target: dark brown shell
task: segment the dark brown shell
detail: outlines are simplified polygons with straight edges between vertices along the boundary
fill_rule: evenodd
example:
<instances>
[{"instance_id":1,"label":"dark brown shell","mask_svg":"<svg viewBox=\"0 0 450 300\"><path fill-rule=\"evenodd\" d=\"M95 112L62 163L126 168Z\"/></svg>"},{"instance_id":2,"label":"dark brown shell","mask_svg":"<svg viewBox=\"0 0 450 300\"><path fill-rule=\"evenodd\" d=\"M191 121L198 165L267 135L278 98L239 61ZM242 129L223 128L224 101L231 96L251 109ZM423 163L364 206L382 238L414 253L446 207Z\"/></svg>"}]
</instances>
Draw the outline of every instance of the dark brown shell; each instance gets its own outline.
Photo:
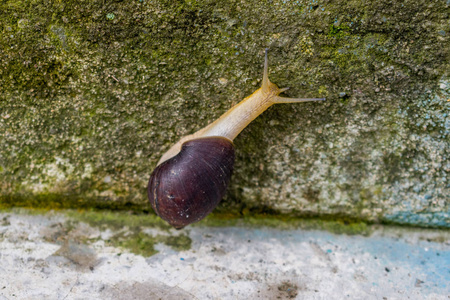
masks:
<instances>
[{"instance_id":1,"label":"dark brown shell","mask_svg":"<svg viewBox=\"0 0 450 300\"><path fill-rule=\"evenodd\" d=\"M179 229L202 219L214 209L223 197L225 193L232 174L235 156L233 143L228 139L220 137L207 137L188 141L183 144L180 152L175 156L159 165L153 172L150 178L148 186L148 197L153 208L157 214L171 225Z\"/></svg>"}]
</instances>

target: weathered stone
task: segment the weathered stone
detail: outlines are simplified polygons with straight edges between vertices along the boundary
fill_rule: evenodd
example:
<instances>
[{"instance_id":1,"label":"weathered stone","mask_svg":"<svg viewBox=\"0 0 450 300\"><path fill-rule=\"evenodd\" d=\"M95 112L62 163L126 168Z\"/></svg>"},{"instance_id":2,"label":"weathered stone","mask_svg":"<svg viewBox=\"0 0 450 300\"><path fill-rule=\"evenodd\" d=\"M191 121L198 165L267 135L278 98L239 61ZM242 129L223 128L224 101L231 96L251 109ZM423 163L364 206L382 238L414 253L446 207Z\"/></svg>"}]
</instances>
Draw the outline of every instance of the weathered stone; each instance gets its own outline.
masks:
<instances>
[{"instance_id":1,"label":"weathered stone","mask_svg":"<svg viewBox=\"0 0 450 300\"><path fill-rule=\"evenodd\" d=\"M334 216L435 226L449 227L449 91L449 2L420 0L400 1L251 1L128 1L124 2L86 1L37 1L2 1L0 6L0 172L1 206L97 207L147 209L145 187L150 173L163 152L181 136L201 128L258 88L261 78L264 48L270 47L270 79L281 87L289 86L288 96L327 96L326 103L289 104L274 106L252 123L235 141L237 152L235 171L228 194L218 210L237 214L273 211L305 215Z\"/></svg>"}]
</instances>

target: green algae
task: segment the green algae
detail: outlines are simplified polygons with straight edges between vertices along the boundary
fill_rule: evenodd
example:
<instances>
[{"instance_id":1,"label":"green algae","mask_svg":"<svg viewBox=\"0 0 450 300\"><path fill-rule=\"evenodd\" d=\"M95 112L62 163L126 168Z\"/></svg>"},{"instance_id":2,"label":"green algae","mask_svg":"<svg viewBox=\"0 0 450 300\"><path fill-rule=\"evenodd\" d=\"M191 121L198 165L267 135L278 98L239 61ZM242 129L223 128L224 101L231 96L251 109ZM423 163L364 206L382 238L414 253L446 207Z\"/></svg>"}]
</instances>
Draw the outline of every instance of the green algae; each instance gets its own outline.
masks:
<instances>
[{"instance_id":1,"label":"green algae","mask_svg":"<svg viewBox=\"0 0 450 300\"><path fill-rule=\"evenodd\" d=\"M358 235L370 235L371 231L370 224L359 220L347 218L341 218L333 216L319 218L309 217L303 217L284 215L250 214L252 215L237 218L233 215L217 213L213 213L213 214L200 223L193 224L193 226L208 226L213 227L236 226L241 226L258 228L265 227L274 228L284 230L302 229L307 230L325 230L337 234Z\"/></svg>"},{"instance_id":2,"label":"green algae","mask_svg":"<svg viewBox=\"0 0 450 300\"><path fill-rule=\"evenodd\" d=\"M155 244L161 243L166 245L177 251L190 250L192 241L188 236L183 234L176 236L171 236L159 235L151 236L144 233L141 232L137 233L122 235L115 235L108 240L108 243L113 246L122 248L132 253L146 257L149 257L159 252L154 248Z\"/></svg>"},{"instance_id":3,"label":"green algae","mask_svg":"<svg viewBox=\"0 0 450 300\"><path fill-rule=\"evenodd\" d=\"M136 212L145 212L151 210L150 204L144 205L143 204L139 205L133 202L121 201L111 202L109 198L105 197L91 197L91 198L81 195L67 195L56 193L42 193L38 194L30 194L4 195L0 195L0 209L5 209L17 207L52 210L69 209L73 209L77 208L82 209L94 209L116 211L132 210Z\"/></svg>"},{"instance_id":4,"label":"green algae","mask_svg":"<svg viewBox=\"0 0 450 300\"><path fill-rule=\"evenodd\" d=\"M123 248L132 253L145 256L150 256L158 252L154 248L155 244L161 243L171 247L177 251L189 250L191 245L191 240L187 234L181 234L173 235L169 232L171 228L168 224L155 215L119 212L99 211L90 211L76 211L66 212L66 215L70 218L77 221L86 223L93 227L103 230L111 229L114 234L106 241L113 246ZM159 234L153 235L142 231L147 228L156 228L167 233L163 235Z\"/></svg>"},{"instance_id":5,"label":"green algae","mask_svg":"<svg viewBox=\"0 0 450 300\"><path fill-rule=\"evenodd\" d=\"M189 250L191 246L191 240L186 232L174 235L171 231L171 227L165 222L155 215L149 214L140 214L123 212L95 211L91 210L87 211L78 210L76 211L61 211L71 219L65 223L67 227L72 222L82 222L87 224L102 231L109 230L113 234L105 241L112 246L121 248L138 255L149 256L154 255L158 251L153 247L159 243L164 244L177 251ZM150 229L153 228L165 234L156 234L146 233L144 229Z\"/></svg>"}]
</instances>

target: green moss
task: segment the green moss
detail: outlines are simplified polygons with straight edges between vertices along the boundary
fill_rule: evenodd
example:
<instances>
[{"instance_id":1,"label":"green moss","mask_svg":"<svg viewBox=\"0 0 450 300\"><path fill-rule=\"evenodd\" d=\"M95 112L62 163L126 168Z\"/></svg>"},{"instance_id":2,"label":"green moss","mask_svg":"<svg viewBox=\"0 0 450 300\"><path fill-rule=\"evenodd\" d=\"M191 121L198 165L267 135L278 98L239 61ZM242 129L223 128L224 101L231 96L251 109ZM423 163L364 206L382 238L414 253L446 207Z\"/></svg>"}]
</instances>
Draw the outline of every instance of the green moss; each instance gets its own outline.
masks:
<instances>
[{"instance_id":1,"label":"green moss","mask_svg":"<svg viewBox=\"0 0 450 300\"><path fill-rule=\"evenodd\" d=\"M113 230L120 230L124 228L131 228L136 229L142 227L156 228L168 231L171 227L165 222L154 214L141 214L134 212L117 212L107 211L85 210L78 210L76 211L67 211L66 213L69 217L79 221L84 222L92 226L103 230L109 228Z\"/></svg>"},{"instance_id":2,"label":"green moss","mask_svg":"<svg viewBox=\"0 0 450 300\"><path fill-rule=\"evenodd\" d=\"M168 224L155 215L129 213L123 212L95 211L70 211L66 212L67 216L74 220L86 223L101 230L105 230L109 229L114 233L107 241L111 246L119 247L136 254L146 256L150 256L158 252L154 248L154 244L161 243L171 247L175 250L181 251L190 249L191 244L191 240L187 234L171 235L169 232L171 228ZM155 228L167 232L167 235L151 235L142 231L148 228Z\"/></svg>"},{"instance_id":3,"label":"green moss","mask_svg":"<svg viewBox=\"0 0 450 300\"><path fill-rule=\"evenodd\" d=\"M178 251L188 250L191 248L192 242L191 238L188 235L184 234L179 234L181 235L173 236L159 236L160 238L160 242L165 244L169 246Z\"/></svg>"},{"instance_id":4,"label":"green moss","mask_svg":"<svg viewBox=\"0 0 450 300\"><path fill-rule=\"evenodd\" d=\"M81 195L67 195L56 193L40 193L38 194L28 194L0 195L0 209L4 209L18 207L48 209L56 209L54 210L75 208L82 209L107 209L113 211L117 211L132 210L136 212L141 212L152 211L149 202L145 205L122 201L118 201L114 202L106 197L89 197Z\"/></svg>"},{"instance_id":5,"label":"green moss","mask_svg":"<svg viewBox=\"0 0 450 300\"><path fill-rule=\"evenodd\" d=\"M358 220L347 218L336 218L336 216L330 216L322 218L304 217L300 217L284 215L253 214L245 217L237 218L233 215L216 213L213 213L204 220L192 226L210 226L214 227L235 226L247 226L256 228L267 227L288 230L296 229L315 230L325 230L333 233L353 235L355 234L370 235L371 229L368 223Z\"/></svg>"},{"instance_id":6,"label":"green moss","mask_svg":"<svg viewBox=\"0 0 450 300\"><path fill-rule=\"evenodd\" d=\"M125 236L117 235L113 236L108 242L113 246L122 248L127 250L135 254L145 256L150 256L155 254L158 252L153 248L158 238L150 237L149 235L142 233L137 233L129 236Z\"/></svg>"},{"instance_id":7,"label":"green moss","mask_svg":"<svg viewBox=\"0 0 450 300\"><path fill-rule=\"evenodd\" d=\"M115 247L119 247L125 249L130 252L139 255L146 257L151 256L157 253L158 251L154 249L155 244L161 243L171 247L172 248L177 251L190 250L192 241L188 236L183 234L176 236L165 236L159 235L153 236L140 232L137 233L128 234L117 234L110 238L107 242L111 245Z\"/></svg>"},{"instance_id":8,"label":"green moss","mask_svg":"<svg viewBox=\"0 0 450 300\"><path fill-rule=\"evenodd\" d=\"M445 155L445 104L430 106L420 95L433 95L448 69L449 54L447 28L448 11L445 2L414 1L404 2L368 1L331 1L313 5L308 1L274 1L269 4L259 1L102 1L36 1L4 1L0 3L0 45L8 45L0 48L0 177L0 207L90 208L119 210L148 211L145 186L151 171L163 152L182 135L190 133L209 123L258 87L261 79L263 49L270 46L270 79L281 87L289 86L288 96L327 96L326 102L274 106L248 126L235 141L237 152L235 169L228 195L219 208L220 212L229 211L236 216L253 214L255 208L266 206L275 209L287 207L293 211L310 211L316 216L335 214L338 219L344 211L349 216L369 211L369 220L376 219L387 210L448 211L448 205L434 199L421 200L425 195L404 188L420 182L437 195L445 189L443 165L423 172L422 162L442 160ZM432 111L443 118L431 122L424 119ZM412 135L419 135L418 141L409 141ZM342 91L348 96L338 97Z\"/></svg>"},{"instance_id":9,"label":"green moss","mask_svg":"<svg viewBox=\"0 0 450 300\"><path fill-rule=\"evenodd\" d=\"M350 34L350 27L346 24L344 24L340 26L336 26L335 24L331 24L329 27L328 36L330 37L341 38L345 36L349 36Z\"/></svg>"}]
</instances>

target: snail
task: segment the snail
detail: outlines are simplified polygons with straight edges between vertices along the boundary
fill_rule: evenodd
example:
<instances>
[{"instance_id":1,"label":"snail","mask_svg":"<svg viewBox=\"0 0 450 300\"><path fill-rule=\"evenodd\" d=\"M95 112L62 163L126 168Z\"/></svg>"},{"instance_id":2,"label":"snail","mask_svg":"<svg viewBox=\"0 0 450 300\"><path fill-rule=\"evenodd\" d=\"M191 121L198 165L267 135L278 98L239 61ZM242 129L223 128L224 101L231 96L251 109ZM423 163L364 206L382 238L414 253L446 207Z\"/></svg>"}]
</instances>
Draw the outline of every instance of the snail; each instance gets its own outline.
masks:
<instances>
[{"instance_id":1,"label":"snail","mask_svg":"<svg viewBox=\"0 0 450 300\"><path fill-rule=\"evenodd\" d=\"M199 221L208 215L218 204L224 195L232 174L235 156L233 141L240 132L253 120L273 104L282 103L291 103L324 100L326 98L286 98L278 95L289 88L279 88L268 80L268 61L266 48L262 87L244 99L209 125L192 134L183 137L162 156L150 177L147 190L149 200L155 212L176 229L180 229L192 223Z\"/></svg>"}]
</instances>

